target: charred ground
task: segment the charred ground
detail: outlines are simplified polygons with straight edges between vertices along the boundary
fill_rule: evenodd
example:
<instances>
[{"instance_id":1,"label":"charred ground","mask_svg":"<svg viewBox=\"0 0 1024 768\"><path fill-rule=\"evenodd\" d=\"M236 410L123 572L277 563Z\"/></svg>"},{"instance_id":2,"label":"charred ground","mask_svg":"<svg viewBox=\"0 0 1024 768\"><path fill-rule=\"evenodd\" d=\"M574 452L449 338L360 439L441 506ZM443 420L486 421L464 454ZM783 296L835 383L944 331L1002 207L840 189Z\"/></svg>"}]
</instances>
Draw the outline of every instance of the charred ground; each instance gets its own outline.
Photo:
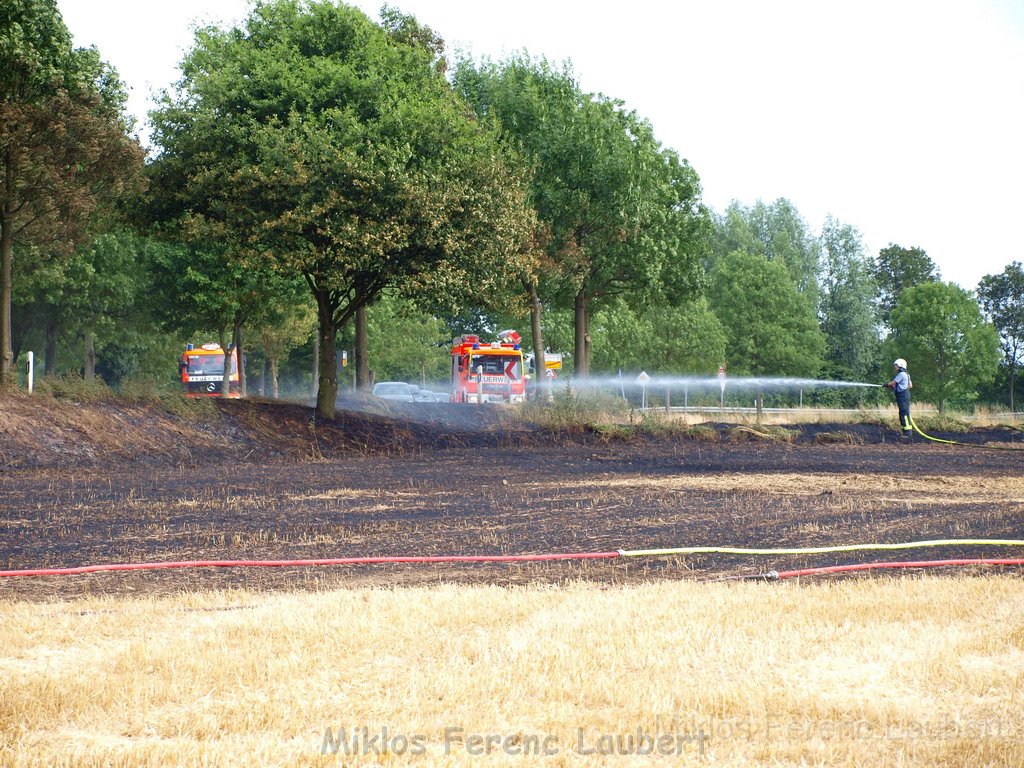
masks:
<instances>
[{"instance_id":1,"label":"charred ground","mask_svg":"<svg viewBox=\"0 0 1024 768\"><path fill-rule=\"evenodd\" d=\"M153 405L113 400L87 404L9 396L0 400L0 565L11 569L157 560L318 558L352 556L570 552L692 545L803 546L871 541L980 537L1024 538L1024 454L895 441L892 430L878 425L807 425L790 427L792 442L768 440L722 423L692 434L609 435L587 428L555 430L510 419L506 411L440 404L368 412L342 409L334 421L324 422L303 405L255 402L216 402L205 413L176 415ZM317 588L357 583L402 584L450 580L510 583L583 579L606 581L705 577L865 559L850 555L760 559L710 556L579 563L459 566L371 566L323 568L207 569L0 580L0 595L38 598L89 592L123 593L244 586ZM988 430L954 436L967 442L1024 443L1020 431ZM975 556L980 550L929 550L928 557ZM919 551L891 558L918 558Z\"/></svg>"}]
</instances>

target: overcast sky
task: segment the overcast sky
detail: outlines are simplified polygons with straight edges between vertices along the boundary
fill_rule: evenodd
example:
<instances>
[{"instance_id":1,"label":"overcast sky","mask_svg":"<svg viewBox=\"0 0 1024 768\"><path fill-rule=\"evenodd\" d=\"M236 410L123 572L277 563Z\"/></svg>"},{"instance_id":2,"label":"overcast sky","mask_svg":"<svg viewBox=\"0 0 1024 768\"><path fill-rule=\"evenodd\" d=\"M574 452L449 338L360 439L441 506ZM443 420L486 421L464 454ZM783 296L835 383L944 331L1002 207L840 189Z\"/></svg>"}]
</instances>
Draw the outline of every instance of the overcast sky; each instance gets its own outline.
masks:
<instances>
[{"instance_id":1,"label":"overcast sky","mask_svg":"<svg viewBox=\"0 0 1024 768\"><path fill-rule=\"evenodd\" d=\"M675 2L528 0L501 4L478 0L390 0L444 37L450 50L495 58L522 49L558 62L570 60L583 89L617 98L653 124L658 139L688 159L701 177L705 202L720 212L734 198L746 205L786 197L817 233L827 213L859 229L871 256L891 242L926 249L945 277L973 290L980 278L1024 257L1020 226L1024 211L1024 3L1019 0L912 1L890 0L680 0ZM131 89L130 110L139 117L142 138L152 91L171 85L196 23L238 22L249 8L246 0L178 0L156 3L133 0L57 0L77 45L95 45ZM352 2L376 19L381 1Z\"/></svg>"}]
</instances>

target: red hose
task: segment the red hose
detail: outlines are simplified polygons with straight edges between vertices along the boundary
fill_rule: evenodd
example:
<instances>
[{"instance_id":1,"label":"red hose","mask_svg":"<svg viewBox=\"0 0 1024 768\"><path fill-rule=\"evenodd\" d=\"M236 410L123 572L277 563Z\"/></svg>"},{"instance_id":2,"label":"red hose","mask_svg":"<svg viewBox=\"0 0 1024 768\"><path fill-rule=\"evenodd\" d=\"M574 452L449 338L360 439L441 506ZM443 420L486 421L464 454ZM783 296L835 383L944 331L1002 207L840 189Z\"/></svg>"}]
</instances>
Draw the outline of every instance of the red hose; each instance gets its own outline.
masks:
<instances>
[{"instance_id":1,"label":"red hose","mask_svg":"<svg viewBox=\"0 0 1024 768\"><path fill-rule=\"evenodd\" d=\"M774 572L764 577L774 580L805 576L810 576L837 573L878 569L895 569L974 565L1001 565L1024 566L1024 559L954 559L952 560L922 561L890 562L862 563L858 564L821 567L787 571Z\"/></svg>"},{"instance_id":2,"label":"red hose","mask_svg":"<svg viewBox=\"0 0 1024 768\"><path fill-rule=\"evenodd\" d=\"M285 567L406 563L471 563L494 562L529 562L563 560L613 559L623 556L620 550L606 552L536 554L530 555L474 555L354 557L294 560L220 560L98 564L75 567L0 571L0 577L43 576L71 575L109 571L125 571L214 567ZM739 577L746 579L756 578L779 580L798 577L881 569L900 569L976 565L993 565L1024 566L1024 559L954 559L950 560L864 563L773 572L756 577Z\"/></svg>"},{"instance_id":3,"label":"red hose","mask_svg":"<svg viewBox=\"0 0 1024 768\"><path fill-rule=\"evenodd\" d=\"M521 562L563 560L606 559L621 557L620 551L605 552L520 555L473 555L365 557L293 560L222 560L100 564L75 567L0 571L0 577L68 575L108 571L120 571L217 567L271 567L405 563L461 563L484 562Z\"/></svg>"}]
</instances>

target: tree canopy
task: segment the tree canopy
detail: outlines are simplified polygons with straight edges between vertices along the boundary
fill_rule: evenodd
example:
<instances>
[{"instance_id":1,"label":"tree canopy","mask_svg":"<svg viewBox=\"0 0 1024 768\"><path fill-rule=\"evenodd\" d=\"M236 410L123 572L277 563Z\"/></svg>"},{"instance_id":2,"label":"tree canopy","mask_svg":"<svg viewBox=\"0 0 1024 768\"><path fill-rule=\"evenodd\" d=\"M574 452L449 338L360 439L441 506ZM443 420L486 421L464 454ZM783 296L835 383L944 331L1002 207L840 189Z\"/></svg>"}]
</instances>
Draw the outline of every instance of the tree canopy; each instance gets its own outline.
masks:
<instances>
[{"instance_id":1,"label":"tree canopy","mask_svg":"<svg viewBox=\"0 0 1024 768\"><path fill-rule=\"evenodd\" d=\"M873 266L873 275L878 291L881 320L885 325L889 325L892 313L904 289L927 282L934 282L940 280L940 274L936 265L923 249L916 247L906 248L893 243L881 250Z\"/></svg>"},{"instance_id":2,"label":"tree canopy","mask_svg":"<svg viewBox=\"0 0 1024 768\"><path fill-rule=\"evenodd\" d=\"M470 287L500 286L503 271L518 260L531 223L520 173L505 161L494 137L482 123L473 120L436 65L436 51L419 43L425 36L390 33L354 8L326 1L270 0L258 3L240 29L202 29L183 64L183 78L152 115L161 155L154 165L154 210L189 231L221 239L243 263L268 265L288 276L302 276L317 304L322 358L318 411L332 416L337 389L334 342L338 328L389 288L408 296L428 293L458 305ZM411 29L400 18L396 29Z\"/></svg>"},{"instance_id":3,"label":"tree canopy","mask_svg":"<svg viewBox=\"0 0 1024 768\"><path fill-rule=\"evenodd\" d=\"M45 344L46 374L82 371L129 378L138 364L169 380L180 345L201 331L242 346L244 325L271 385L307 387L312 369L319 414L330 417L339 388L336 346L354 351L351 384L366 387L370 373L424 380L444 373L449 335L520 326L527 313L538 359L548 347L565 354L575 377L622 368L681 374L711 371L724 359L732 373L871 381L888 354L910 359L920 398L966 405L980 396L1000 401L1008 383L1012 406L1021 354L1022 267L1017 263L979 283L977 297L937 285L940 272L924 250L891 244L869 260L857 229L830 217L814 231L789 200L733 202L720 214L704 208L698 175L679 152L660 145L653 125L612 97L583 91L571 67L521 53L496 61L448 60L443 38L415 18L385 5L378 22L337 0L254 0L246 18L236 26L199 28L174 82L151 115L156 152L144 171L148 192L130 196L143 155L124 116L125 90L95 49L75 50L53 0L10 0L0 8L0 382L9 380L15 354ZM989 363L1002 347L1002 363L993 379ZM317 343L304 343L312 323Z\"/></svg>"},{"instance_id":4,"label":"tree canopy","mask_svg":"<svg viewBox=\"0 0 1024 768\"><path fill-rule=\"evenodd\" d=\"M663 373L713 373L726 356L726 337L720 320L709 308L706 300L702 298L677 306L661 305L632 308L623 300L595 313L592 325L595 370L613 371L623 369L630 371L648 368Z\"/></svg>"},{"instance_id":5,"label":"tree canopy","mask_svg":"<svg viewBox=\"0 0 1024 768\"><path fill-rule=\"evenodd\" d=\"M588 375L590 350L588 326L590 312L622 295L659 294L676 303L695 297L701 278L699 255L706 235L707 213L700 202L699 178L687 162L657 142L650 124L611 98L582 92L569 69L518 54L501 63L461 61L455 72L455 85L482 118L496 121L506 142L520 152L533 169L530 179L530 199L544 233L550 267L545 291L561 306L573 306L575 317L574 374Z\"/></svg>"},{"instance_id":6,"label":"tree canopy","mask_svg":"<svg viewBox=\"0 0 1024 768\"><path fill-rule=\"evenodd\" d=\"M1016 261L1006 267L1002 273L984 276L978 285L978 294L981 306L990 319L998 334L1009 379L1009 401L1011 412L1015 409L1016 372L1024 357L1024 268L1020 262Z\"/></svg>"},{"instance_id":7,"label":"tree canopy","mask_svg":"<svg viewBox=\"0 0 1024 768\"><path fill-rule=\"evenodd\" d=\"M878 316L875 304L876 286L870 272L870 265L865 256L864 246L856 229L829 217L826 221L821 236L822 250L822 279L821 324L826 337L826 356L829 378L850 381L865 381L877 366L879 349Z\"/></svg>"},{"instance_id":8,"label":"tree canopy","mask_svg":"<svg viewBox=\"0 0 1024 768\"><path fill-rule=\"evenodd\" d=\"M991 380L998 364L998 349L995 330L982 316L977 302L967 291L952 283L926 282L903 291L891 317L892 332L887 342L888 356L905 358L909 363L915 394L936 402L942 411L949 401L968 401L974 397L978 386Z\"/></svg>"},{"instance_id":9,"label":"tree canopy","mask_svg":"<svg viewBox=\"0 0 1024 768\"><path fill-rule=\"evenodd\" d=\"M101 61L96 49L75 49L54 0L20 0L0 4L0 153L0 386L9 378L13 362L11 309L13 286L13 264L15 245L41 259L68 255L87 237L86 226L97 207L119 195L138 174L144 154L136 141L128 136L129 125L122 115L126 95L115 72Z\"/></svg>"},{"instance_id":10,"label":"tree canopy","mask_svg":"<svg viewBox=\"0 0 1024 768\"><path fill-rule=\"evenodd\" d=\"M730 372L741 374L814 377L821 371L826 340L818 325L814 309L808 297L798 291L784 264L777 260L770 261L763 256L735 251L717 261L710 275L708 296L713 310L725 328L727 361Z\"/></svg>"},{"instance_id":11,"label":"tree canopy","mask_svg":"<svg viewBox=\"0 0 1024 768\"><path fill-rule=\"evenodd\" d=\"M709 270L716 260L738 250L757 255L782 263L800 292L808 295L815 304L818 298L820 243L792 203L784 198L780 198L769 204L759 200L749 207L734 200L723 213L714 217L714 236L711 244Z\"/></svg>"}]
</instances>

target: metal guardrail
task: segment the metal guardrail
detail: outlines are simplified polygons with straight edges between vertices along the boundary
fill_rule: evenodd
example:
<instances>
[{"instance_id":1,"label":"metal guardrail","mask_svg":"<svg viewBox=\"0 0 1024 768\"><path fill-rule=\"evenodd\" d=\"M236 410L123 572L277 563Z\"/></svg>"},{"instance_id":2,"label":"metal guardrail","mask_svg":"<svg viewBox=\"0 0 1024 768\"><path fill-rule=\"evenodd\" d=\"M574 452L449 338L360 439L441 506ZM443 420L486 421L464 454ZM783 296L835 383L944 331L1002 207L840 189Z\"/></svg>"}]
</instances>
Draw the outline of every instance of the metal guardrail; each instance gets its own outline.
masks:
<instances>
[{"instance_id":1,"label":"metal guardrail","mask_svg":"<svg viewBox=\"0 0 1024 768\"><path fill-rule=\"evenodd\" d=\"M718 406L672 406L667 408L663 405L651 405L644 407L637 407L637 410L647 412L700 413L757 413L757 408L749 406L728 406L723 408ZM851 415L863 413L873 413L871 410L856 409L801 407L762 407L761 413L788 414L824 414ZM915 412L931 415L938 413L937 409L931 408L915 409Z\"/></svg>"},{"instance_id":2,"label":"metal guardrail","mask_svg":"<svg viewBox=\"0 0 1024 768\"><path fill-rule=\"evenodd\" d=\"M745 406L728 406L724 408L717 406L672 406L667 408L662 404L635 408L642 412L678 413L737 414L757 414L757 407ZM828 415L849 416L861 414L876 414L882 416L886 415L886 411L879 409L856 409L801 407L765 407L761 409L762 414L818 415ZM999 421L1024 422L1024 411L994 415ZM994 414L977 414L955 413L956 418L971 421L981 418L992 419ZM939 414L938 409L933 407L914 408L914 413L920 415L934 416ZM895 413L895 405L890 408Z\"/></svg>"}]
</instances>

